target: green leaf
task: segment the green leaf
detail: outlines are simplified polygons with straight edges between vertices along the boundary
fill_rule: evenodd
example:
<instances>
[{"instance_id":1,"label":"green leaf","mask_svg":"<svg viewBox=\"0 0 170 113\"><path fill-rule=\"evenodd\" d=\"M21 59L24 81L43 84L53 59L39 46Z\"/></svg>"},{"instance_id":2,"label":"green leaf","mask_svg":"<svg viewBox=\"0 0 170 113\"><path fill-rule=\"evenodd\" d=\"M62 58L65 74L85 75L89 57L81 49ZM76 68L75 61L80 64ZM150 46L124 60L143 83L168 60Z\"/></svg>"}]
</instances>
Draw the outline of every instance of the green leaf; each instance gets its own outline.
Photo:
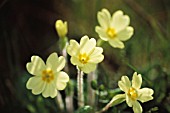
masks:
<instances>
[{"instance_id":1,"label":"green leaf","mask_svg":"<svg viewBox=\"0 0 170 113\"><path fill-rule=\"evenodd\" d=\"M117 89L112 89L108 90L109 96L109 98L111 98L116 95L121 93L122 91L121 92L120 88L115 88Z\"/></svg>"},{"instance_id":2,"label":"green leaf","mask_svg":"<svg viewBox=\"0 0 170 113\"><path fill-rule=\"evenodd\" d=\"M114 106L123 102L124 100L125 102L125 94L119 94L115 96L114 96L110 102L109 102L111 106Z\"/></svg>"}]
</instances>

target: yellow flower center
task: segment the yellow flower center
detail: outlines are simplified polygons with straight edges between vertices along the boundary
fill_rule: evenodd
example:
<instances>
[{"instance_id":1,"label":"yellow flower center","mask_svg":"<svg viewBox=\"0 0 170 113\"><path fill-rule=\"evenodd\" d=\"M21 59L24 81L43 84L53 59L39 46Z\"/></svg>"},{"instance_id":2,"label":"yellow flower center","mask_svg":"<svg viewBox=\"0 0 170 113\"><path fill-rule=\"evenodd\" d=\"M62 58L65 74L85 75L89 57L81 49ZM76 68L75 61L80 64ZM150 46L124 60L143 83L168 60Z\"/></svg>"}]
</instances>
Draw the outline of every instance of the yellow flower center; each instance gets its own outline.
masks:
<instances>
[{"instance_id":1,"label":"yellow flower center","mask_svg":"<svg viewBox=\"0 0 170 113\"><path fill-rule=\"evenodd\" d=\"M136 89L135 89L132 87L131 87L128 92L128 96L133 100L136 100L138 96Z\"/></svg>"},{"instance_id":2,"label":"yellow flower center","mask_svg":"<svg viewBox=\"0 0 170 113\"><path fill-rule=\"evenodd\" d=\"M116 34L116 32L114 28L108 28L106 32L107 32L107 35L111 38L115 38Z\"/></svg>"},{"instance_id":3,"label":"yellow flower center","mask_svg":"<svg viewBox=\"0 0 170 113\"><path fill-rule=\"evenodd\" d=\"M42 73L42 80L48 83L50 83L53 79L54 81L54 75L52 70L50 69L45 69L47 70L43 70Z\"/></svg>"},{"instance_id":4,"label":"yellow flower center","mask_svg":"<svg viewBox=\"0 0 170 113\"><path fill-rule=\"evenodd\" d=\"M86 54L86 53L82 54L79 54L79 61L84 64L86 64L88 62L89 58Z\"/></svg>"}]
</instances>

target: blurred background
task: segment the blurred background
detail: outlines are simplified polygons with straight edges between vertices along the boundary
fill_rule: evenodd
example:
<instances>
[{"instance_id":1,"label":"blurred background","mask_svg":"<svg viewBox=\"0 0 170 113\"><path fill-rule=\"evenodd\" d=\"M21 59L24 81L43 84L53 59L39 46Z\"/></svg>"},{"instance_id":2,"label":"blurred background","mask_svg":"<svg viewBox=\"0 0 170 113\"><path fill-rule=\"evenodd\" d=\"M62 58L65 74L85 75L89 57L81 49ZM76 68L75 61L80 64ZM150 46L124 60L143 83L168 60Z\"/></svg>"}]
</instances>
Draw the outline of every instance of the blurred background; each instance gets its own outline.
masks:
<instances>
[{"instance_id":1,"label":"blurred background","mask_svg":"<svg viewBox=\"0 0 170 113\"><path fill-rule=\"evenodd\" d=\"M134 27L135 31L133 37L125 43L125 49L122 50L113 48L107 43L103 44L105 58L103 62L99 64L98 69L97 89L93 86L94 90L99 90L107 93L103 95L96 94L96 101L93 109L98 110L105 106L108 101L112 98L115 92L113 89L118 88L117 83L122 75L127 75L130 79L134 71L143 74L143 82L142 87L149 87L155 90L153 100L142 104L145 113L170 113L170 51L170 1L168 0L89 0L91 1L83 0L1 0L0 3L0 81L0 112L3 113L61 113L55 100L50 98L45 99L40 95L34 96L31 91L26 89L26 82L32 75L29 74L26 69L26 63L31 61L31 55L37 55L41 57L45 60L51 52L56 52L61 55L58 42L59 38L55 28L55 21L59 19L67 21L69 29L68 35L69 39L75 39L79 41L82 36L87 34L90 37L98 39L98 35L95 32L95 26L98 25L97 18L97 12L103 8L107 8L112 13L120 9L126 14L130 16L131 21L130 25ZM132 113L133 111L124 103L108 109L108 113ZM73 82L76 81L76 68L70 64L69 75ZM74 108L77 113L81 113L77 109L77 105L76 86L74 87L75 95L73 96L74 102ZM65 91L60 91L64 100L65 95ZM86 95L86 102L88 99ZM85 82L87 78L85 77Z\"/></svg>"}]
</instances>

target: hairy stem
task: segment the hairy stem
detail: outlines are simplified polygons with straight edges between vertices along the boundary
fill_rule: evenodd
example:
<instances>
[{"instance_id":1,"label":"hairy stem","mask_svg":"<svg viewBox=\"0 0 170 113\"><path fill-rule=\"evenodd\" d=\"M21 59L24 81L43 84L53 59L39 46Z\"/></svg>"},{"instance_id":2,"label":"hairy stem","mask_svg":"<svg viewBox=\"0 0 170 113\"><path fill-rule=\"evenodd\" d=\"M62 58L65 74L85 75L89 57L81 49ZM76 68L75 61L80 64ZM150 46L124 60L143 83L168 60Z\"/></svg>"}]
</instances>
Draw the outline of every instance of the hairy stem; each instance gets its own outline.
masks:
<instances>
[{"instance_id":1,"label":"hairy stem","mask_svg":"<svg viewBox=\"0 0 170 113\"><path fill-rule=\"evenodd\" d=\"M60 39L60 45L61 43L60 47L62 54L65 58L66 60L66 64L64 68L64 71L68 73L69 71L68 64L68 60L67 56L68 58L66 48L68 44L68 40L67 37L63 37L65 38ZM67 89L64 91L66 92L65 103L66 111L70 113L73 113L74 110L73 101L74 90L70 91L69 95L68 93L67 95Z\"/></svg>"},{"instance_id":2,"label":"hairy stem","mask_svg":"<svg viewBox=\"0 0 170 113\"><path fill-rule=\"evenodd\" d=\"M112 103L112 102L111 100L108 104L99 111L95 112L98 113L102 113L108 110L110 107Z\"/></svg>"},{"instance_id":3,"label":"hairy stem","mask_svg":"<svg viewBox=\"0 0 170 113\"><path fill-rule=\"evenodd\" d=\"M64 109L64 105L62 97L59 91L56 98L56 103L57 103L60 110L61 111L65 110Z\"/></svg>"},{"instance_id":4,"label":"hairy stem","mask_svg":"<svg viewBox=\"0 0 170 113\"><path fill-rule=\"evenodd\" d=\"M83 85L83 72L82 71L78 69L77 82L77 87L78 95L77 93L78 97L78 105L79 107L83 107L84 105L84 98Z\"/></svg>"},{"instance_id":5,"label":"hairy stem","mask_svg":"<svg viewBox=\"0 0 170 113\"><path fill-rule=\"evenodd\" d=\"M95 94L95 90L92 89L91 84L92 79L93 80L97 80L97 75L95 71L90 73L89 73L87 77L87 87L88 85L87 89L88 93L87 98L87 104L93 107L95 107L95 104L96 100L94 99L96 99Z\"/></svg>"},{"instance_id":6,"label":"hairy stem","mask_svg":"<svg viewBox=\"0 0 170 113\"><path fill-rule=\"evenodd\" d=\"M73 101L73 94L69 95L68 94L65 98L66 105L66 109L68 113L73 113L74 112Z\"/></svg>"}]
</instances>

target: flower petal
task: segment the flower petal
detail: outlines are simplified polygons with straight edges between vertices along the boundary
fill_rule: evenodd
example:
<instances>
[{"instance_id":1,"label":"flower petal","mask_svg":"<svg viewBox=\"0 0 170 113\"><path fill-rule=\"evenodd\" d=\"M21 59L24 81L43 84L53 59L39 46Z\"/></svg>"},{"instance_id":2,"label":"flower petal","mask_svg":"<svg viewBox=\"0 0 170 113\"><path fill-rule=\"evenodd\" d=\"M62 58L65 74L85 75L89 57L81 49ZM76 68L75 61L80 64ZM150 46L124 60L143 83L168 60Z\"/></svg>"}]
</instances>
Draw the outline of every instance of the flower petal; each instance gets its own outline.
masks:
<instances>
[{"instance_id":1,"label":"flower petal","mask_svg":"<svg viewBox=\"0 0 170 113\"><path fill-rule=\"evenodd\" d=\"M92 63L97 63L95 64L102 62L104 58L104 55L101 54L97 56L90 57L90 60L87 62Z\"/></svg>"},{"instance_id":2,"label":"flower petal","mask_svg":"<svg viewBox=\"0 0 170 113\"><path fill-rule=\"evenodd\" d=\"M113 14L111 24L114 29L115 27L116 32L118 32L124 29L129 25L130 21L130 19L128 15L123 15L123 12L120 10L117 11Z\"/></svg>"},{"instance_id":3,"label":"flower petal","mask_svg":"<svg viewBox=\"0 0 170 113\"><path fill-rule=\"evenodd\" d=\"M57 90L64 90L66 87L67 83L65 82L60 82L58 83L57 84Z\"/></svg>"},{"instance_id":4,"label":"flower petal","mask_svg":"<svg viewBox=\"0 0 170 113\"><path fill-rule=\"evenodd\" d=\"M97 27L96 25L95 30L98 34L101 39L105 41L108 41L109 38L107 34L106 35L106 30L98 26Z\"/></svg>"},{"instance_id":5,"label":"flower petal","mask_svg":"<svg viewBox=\"0 0 170 113\"><path fill-rule=\"evenodd\" d=\"M87 55L91 53L95 47L96 45L96 40L93 38L90 39L90 41L88 36L83 36L80 41L80 52L81 54L86 53Z\"/></svg>"},{"instance_id":6,"label":"flower petal","mask_svg":"<svg viewBox=\"0 0 170 113\"><path fill-rule=\"evenodd\" d=\"M30 78L29 79L26 84L27 89L32 89L36 87L38 83L39 84L42 80L43 79L39 76L35 76Z\"/></svg>"},{"instance_id":7,"label":"flower petal","mask_svg":"<svg viewBox=\"0 0 170 113\"><path fill-rule=\"evenodd\" d=\"M153 99L152 94L153 96L154 91L152 89L148 88L143 88L138 90L138 96L139 94L138 101L139 99L142 103L145 102L146 102Z\"/></svg>"},{"instance_id":8,"label":"flower petal","mask_svg":"<svg viewBox=\"0 0 170 113\"><path fill-rule=\"evenodd\" d=\"M56 76L57 84L60 82L68 82L69 81L69 77L68 74L62 71L58 73L56 73Z\"/></svg>"},{"instance_id":9,"label":"flower petal","mask_svg":"<svg viewBox=\"0 0 170 113\"><path fill-rule=\"evenodd\" d=\"M80 46L83 46L89 41L89 37L87 35L83 36L80 40ZM81 48L83 47L79 47Z\"/></svg>"},{"instance_id":10,"label":"flower petal","mask_svg":"<svg viewBox=\"0 0 170 113\"><path fill-rule=\"evenodd\" d=\"M81 63L77 57L73 56L71 58L71 63L74 65L76 65L80 67L84 66L85 65Z\"/></svg>"},{"instance_id":11,"label":"flower petal","mask_svg":"<svg viewBox=\"0 0 170 113\"><path fill-rule=\"evenodd\" d=\"M59 57L59 59L57 53L52 53L48 58L46 63L47 65L47 67L51 68L53 70L58 72L59 71L63 69L65 65L65 61L66 62L64 57L62 56Z\"/></svg>"},{"instance_id":12,"label":"flower petal","mask_svg":"<svg viewBox=\"0 0 170 113\"><path fill-rule=\"evenodd\" d=\"M134 113L142 113L143 110L139 102L138 101L134 101L133 105L133 109Z\"/></svg>"},{"instance_id":13,"label":"flower petal","mask_svg":"<svg viewBox=\"0 0 170 113\"><path fill-rule=\"evenodd\" d=\"M123 41L122 43L118 38L117 40L116 36L114 39L109 40L109 43L112 47L117 48L123 49L124 47Z\"/></svg>"},{"instance_id":14,"label":"flower petal","mask_svg":"<svg viewBox=\"0 0 170 113\"><path fill-rule=\"evenodd\" d=\"M27 63L26 66L27 69L30 74L35 75L41 75L41 71L44 69L45 69L45 64L43 60L38 56L32 56L31 58L31 62Z\"/></svg>"},{"instance_id":15,"label":"flower petal","mask_svg":"<svg viewBox=\"0 0 170 113\"><path fill-rule=\"evenodd\" d=\"M33 87L32 92L32 93L36 95L42 93L44 91L46 84L46 83L41 80L42 81L36 82L38 81L34 81L37 83L35 87Z\"/></svg>"},{"instance_id":16,"label":"flower petal","mask_svg":"<svg viewBox=\"0 0 170 113\"><path fill-rule=\"evenodd\" d=\"M101 62L104 58L103 54L102 56L103 49L100 47L95 47L94 51L92 53L89 57L89 61L87 62L93 63L97 63Z\"/></svg>"},{"instance_id":17,"label":"flower petal","mask_svg":"<svg viewBox=\"0 0 170 113\"><path fill-rule=\"evenodd\" d=\"M118 33L117 34L117 38L122 41L126 41L126 40L130 39L133 34L134 30L133 27L129 27L131 26L127 27Z\"/></svg>"},{"instance_id":18,"label":"flower petal","mask_svg":"<svg viewBox=\"0 0 170 113\"><path fill-rule=\"evenodd\" d=\"M89 73L95 70L96 68L96 64L90 63L85 64L82 68L81 66L80 69L85 73Z\"/></svg>"},{"instance_id":19,"label":"flower petal","mask_svg":"<svg viewBox=\"0 0 170 113\"><path fill-rule=\"evenodd\" d=\"M56 65L57 71L57 72L63 69L65 65L66 61L64 57L62 56L60 56L58 60L57 67Z\"/></svg>"},{"instance_id":20,"label":"flower petal","mask_svg":"<svg viewBox=\"0 0 170 113\"><path fill-rule=\"evenodd\" d=\"M70 43L67 48L67 53L71 56L76 56L79 51L79 44L74 40L70 40Z\"/></svg>"},{"instance_id":21,"label":"flower petal","mask_svg":"<svg viewBox=\"0 0 170 113\"><path fill-rule=\"evenodd\" d=\"M51 68L52 69L56 68L57 63L56 62L58 61L58 57L57 53L53 52L55 53L50 54L48 58L47 59L46 63L47 67Z\"/></svg>"},{"instance_id":22,"label":"flower petal","mask_svg":"<svg viewBox=\"0 0 170 113\"><path fill-rule=\"evenodd\" d=\"M142 79L141 74L138 74L137 76L137 72L134 72L132 80L132 87L136 89L140 89L142 83Z\"/></svg>"},{"instance_id":23,"label":"flower petal","mask_svg":"<svg viewBox=\"0 0 170 113\"><path fill-rule=\"evenodd\" d=\"M62 71L63 72L56 73L56 86L57 90L61 90L65 89L66 86L68 81L69 81L69 76L66 74L68 73L66 73Z\"/></svg>"},{"instance_id":24,"label":"flower petal","mask_svg":"<svg viewBox=\"0 0 170 113\"><path fill-rule=\"evenodd\" d=\"M48 97L55 98L53 97L57 96L57 92L54 82L49 83L47 84L45 89L42 94L43 96L43 97L47 98Z\"/></svg>"},{"instance_id":25,"label":"flower petal","mask_svg":"<svg viewBox=\"0 0 170 113\"><path fill-rule=\"evenodd\" d=\"M95 47L95 48L91 55L90 56L90 57L94 57L99 55L103 53L103 48L99 47Z\"/></svg>"},{"instance_id":26,"label":"flower petal","mask_svg":"<svg viewBox=\"0 0 170 113\"><path fill-rule=\"evenodd\" d=\"M133 100L130 98L129 97L127 93L126 94L126 102L129 107L132 107L133 103Z\"/></svg>"},{"instance_id":27,"label":"flower petal","mask_svg":"<svg viewBox=\"0 0 170 113\"><path fill-rule=\"evenodd\" d=\"M129 78L126 76L122 76L120 81L118 83L119 88L123 91L125 92L129 92L128 91L131 86L131 84Z\"/></svg>"},{"instance_id":28,"label":"flower petal","mask_svg":"<svg viewBox=\"0 0 170 113\"><path fill-rule=\"evenodd\" d=\"M110 23L111 17L111 16L108 10L106 9L102 9L102 11L100 12L98 12L97 16L99 24L104 28L108 28Z\"/></svg>"}]
</instances>

